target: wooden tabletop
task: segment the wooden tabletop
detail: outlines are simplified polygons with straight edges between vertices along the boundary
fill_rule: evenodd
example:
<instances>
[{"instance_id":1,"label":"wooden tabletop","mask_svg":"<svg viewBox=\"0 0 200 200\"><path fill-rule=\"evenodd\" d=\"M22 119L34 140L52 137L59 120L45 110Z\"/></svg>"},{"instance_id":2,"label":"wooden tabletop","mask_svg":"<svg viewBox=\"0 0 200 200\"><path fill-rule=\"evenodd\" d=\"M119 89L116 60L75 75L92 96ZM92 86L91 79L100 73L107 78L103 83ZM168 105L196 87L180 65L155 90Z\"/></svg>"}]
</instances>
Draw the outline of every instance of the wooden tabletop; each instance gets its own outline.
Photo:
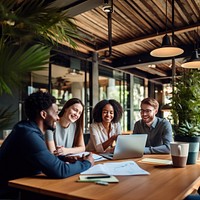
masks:
<instances>
[{"instance_id":1,"label":"wooden tabletop","mask_svg":"<svg viewBox=\"0 0 200 200\"><path fill-rule=\"evenodd\" d=\"M0 147L1 145L2 144L4 140L2 139L0 139Z\"/></svg>"},{"instance_id":2,"label":"wooden tabletop","mask_svg":"<svg viewBox=\"0 0 200 200\"><path fill-rule=\"evenodd\" d=\"M130 176L117 176L119 183L111 183L107 186L98 185L94 183L90 183L76 182L78 179L78 175L63 179L50 179L43 175L18 179L10 181L9 184L10 186L43 194L58 197L64 199L100 199L109 200L113 199L118 200L126 200L131 199L140 200L153 200L157 199L170 200L181 200L193 191L194 188L198 188L200 184L200 168L199 163L192 165L187 165L186 168L174 168L170 165L164 165L144 163L139 162L141 158L139 159L134 159L140 167L149 172L150 172L150 175ZM171 159L169 155L145 155L144 157L152 158Z\"/></svg>"}]
</instances>

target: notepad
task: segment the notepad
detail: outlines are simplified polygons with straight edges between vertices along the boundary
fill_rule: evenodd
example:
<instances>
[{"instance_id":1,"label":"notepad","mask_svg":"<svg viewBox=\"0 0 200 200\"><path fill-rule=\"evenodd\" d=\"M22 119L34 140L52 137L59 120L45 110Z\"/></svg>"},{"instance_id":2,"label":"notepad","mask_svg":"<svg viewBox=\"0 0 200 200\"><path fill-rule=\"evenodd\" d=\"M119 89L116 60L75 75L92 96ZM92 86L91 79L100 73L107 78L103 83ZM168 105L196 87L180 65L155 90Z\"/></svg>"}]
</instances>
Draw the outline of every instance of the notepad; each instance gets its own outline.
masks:
<instances>
[{"instance_id":1,"label":"notepad","mask_svg":"<svg viewBox=\"0 0 200 200\"><path fill-rule=\"evenodd\" d=\"M99 176L99 177L99 178L96 178L88 179L88 177L93 177L91 176L80 175L78 181L79 182L94 182L101 181L111 183L118 183L119 181L115 176L111 176L108 178L101 178L103 176ZM96 176L94 177L98 177L98 176L94 175Z\"/></svg>"},{"instance_id":2,"label":"notepad","mask_svg":"<svg viewBox=\"0 0 200 200\"><path fill-rule=\"evenodd\" d=\"M163 165L161 164L171 165L172 163L172 161L170 160L159 159L153 158L143 158L143 159L139 161L139 162L151 164L160 164Z\"/></svg>"}]
</instances>

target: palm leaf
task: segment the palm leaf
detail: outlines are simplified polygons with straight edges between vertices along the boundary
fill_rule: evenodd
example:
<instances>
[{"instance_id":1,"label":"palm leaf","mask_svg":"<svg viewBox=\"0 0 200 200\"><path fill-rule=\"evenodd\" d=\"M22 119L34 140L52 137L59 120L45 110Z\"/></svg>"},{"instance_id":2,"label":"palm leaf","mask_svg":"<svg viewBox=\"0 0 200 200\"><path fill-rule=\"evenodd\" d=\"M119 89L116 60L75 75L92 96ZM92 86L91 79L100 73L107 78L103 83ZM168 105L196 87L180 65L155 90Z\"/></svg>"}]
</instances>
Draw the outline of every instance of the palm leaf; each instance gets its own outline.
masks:
<instances>
[{"instance_id":1,"label":"palm leaf","mask_svg":"<svg viewBox=\"0 0 200 200\"><path fill-rule=\"evenodd\" d=\"M19 3L15 0L0 0L0 23L2 34L0 43L0 95L4 92L11 94L11 87L14 85L18 85L22 81L22 77L25 73L42 69L43 65L49 62L49 56L50 48L41 45L43 44L47 46L53 46L56 44L65 42L73 47L77 47L75 40L79 40L76 26L72 18L67 17L67 12L61 12L60 8L56 8L42 0L24 0ZM39 44L34 46L33 44Z\"/></svg>"},{"instance_id":2,"label":"palm leaf","mask_svg":"<svg viewBox=\"0 0 200 200\"><path fill-rule=\"evenodd\" d=\"M43 42L50 42L54 44L61 42L66 42L72 46L72 47L76 47L76 43L75 43L74 39L80 39L77 33L77 29L74 21L72 18L68 17L66 12L61 12L58 8L52 7L40 0L34 0L24 1L23 0L21 4L17 4L15 0L11 0L8 2L5 0L0 0L0 18L2 21L3 29L3 34L15 39L21 42L21 43L34 41L38 39Z\"/></svg>"},{"instance_id":3,"label":"palm leaf","mask_svg":"<svg viewBox=\"0 0 200 200\"><path fill-rule=\"evenodd\" d=\"M12 86L19 85L23 79L23 76L27 73L31 71L34 71L44 69L46 64L49 63L50 53L50 48L39 44L34 45L30 47L24 46L20 47L6 44L6 46L2 39L0 42L0 85L1 83L0 91L0 95L4 92L10 94L11 94L11 90Z\"/></svg>"}]
</instances>

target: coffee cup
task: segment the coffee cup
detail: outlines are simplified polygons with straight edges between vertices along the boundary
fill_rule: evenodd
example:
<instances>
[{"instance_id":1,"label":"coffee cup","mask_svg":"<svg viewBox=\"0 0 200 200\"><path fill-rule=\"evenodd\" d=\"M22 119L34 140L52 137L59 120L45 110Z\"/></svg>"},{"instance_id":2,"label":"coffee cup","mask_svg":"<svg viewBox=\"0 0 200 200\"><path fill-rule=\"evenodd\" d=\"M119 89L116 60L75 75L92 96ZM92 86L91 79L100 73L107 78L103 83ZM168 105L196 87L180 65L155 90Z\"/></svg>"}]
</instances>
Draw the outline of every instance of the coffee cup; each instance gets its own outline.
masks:
<instances>
[{"instance_id":1,"label":"coffee cup","mask_svg":"<svg viewBox=\"0 0 200 200\"><path fill-rule=\"evenodd\" d=\"M3 139L7 139L5 138L10 134L11 130L3 130Z\"/></svg>"},{"instance_id":2,"label":"coffee cup","mask_svg":"<svg viewBox=\"0 0 200 200\"><path fill-rule=\"evenodd\" d=\"M171 151L172 163L174 167L185 167L187 162L188 153L189 149L189 143L183 142L172 142L170 143Z\"/></svg>"}]
</instances>

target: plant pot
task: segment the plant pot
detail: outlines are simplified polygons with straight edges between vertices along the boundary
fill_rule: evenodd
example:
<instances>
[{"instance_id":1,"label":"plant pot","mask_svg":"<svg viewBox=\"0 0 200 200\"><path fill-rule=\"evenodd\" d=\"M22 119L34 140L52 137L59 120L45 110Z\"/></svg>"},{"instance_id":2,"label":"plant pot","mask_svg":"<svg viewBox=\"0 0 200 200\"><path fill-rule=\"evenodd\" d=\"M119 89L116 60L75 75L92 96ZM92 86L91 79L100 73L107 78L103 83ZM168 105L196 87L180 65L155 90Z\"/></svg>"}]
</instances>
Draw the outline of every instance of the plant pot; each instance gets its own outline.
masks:
<instances>
[{"instance_id":1,"label":"plant pot","mask_svg":"<svg viewBox=\"0 0 200 200\"><path fill-rule=\"evenodd\" d=\"M193 137L185 136L175 135L174 138L175 141L188 142L189 144L189 149L187 161L187 164L196 164L199 154L199 148L200 138L199 136Z\"/></svg>"}]
</instances>

